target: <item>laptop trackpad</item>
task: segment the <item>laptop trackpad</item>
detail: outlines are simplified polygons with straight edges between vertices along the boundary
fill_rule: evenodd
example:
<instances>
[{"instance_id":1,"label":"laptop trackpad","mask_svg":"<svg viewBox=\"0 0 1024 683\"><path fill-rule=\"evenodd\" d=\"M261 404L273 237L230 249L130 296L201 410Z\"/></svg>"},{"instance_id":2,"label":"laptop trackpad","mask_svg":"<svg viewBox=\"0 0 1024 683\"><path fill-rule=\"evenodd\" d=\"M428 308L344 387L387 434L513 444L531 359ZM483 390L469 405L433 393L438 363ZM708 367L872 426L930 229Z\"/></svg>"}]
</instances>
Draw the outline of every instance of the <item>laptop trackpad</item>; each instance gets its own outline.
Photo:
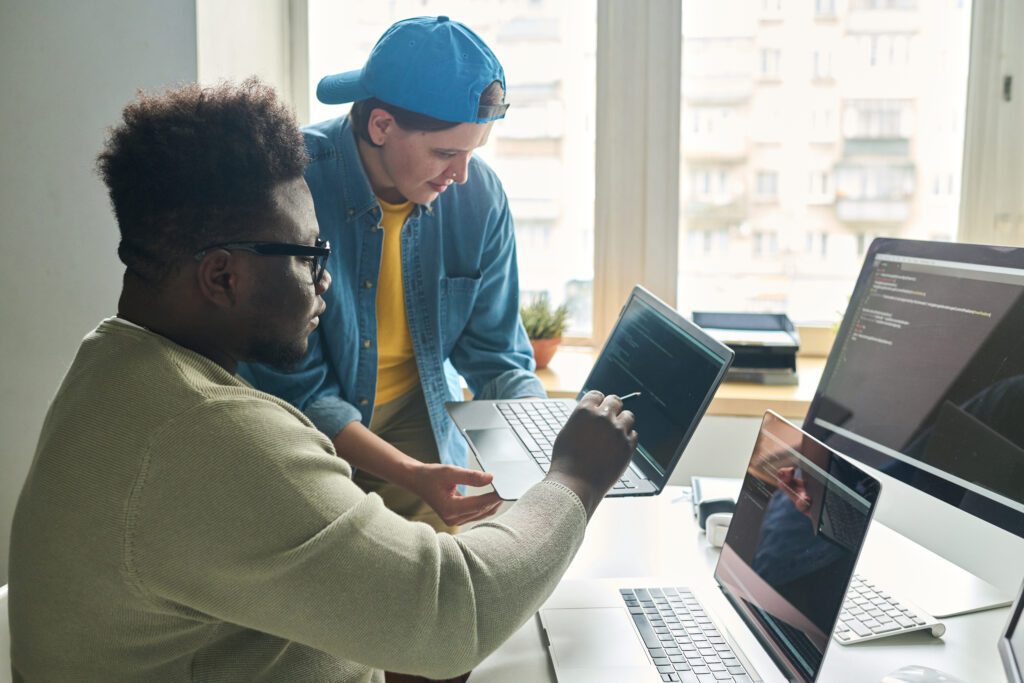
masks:
<instances>
[{"instance_id":1,"label":"laptop trackpad","mask_svg":"<svg viewBox=\"0 0 1024 683\"><path fill-rule=\"evenodd\" d=\"M482 455L488 466L493 463L517 461L523 463L526 452L522 444L510 429L501 428L493 429L466 429L466 434L475 447L477 453Z\"/></svg>"},{"instance_id":2,"label":"laptop trackpad","mask_svg":"<svg viewBox=\"0 0 1024 683\"><path fill-rule=\"evenodd\" d=\"M572 609L544 609L542 618L547 634L551 656L556 665L556 671L563 669L646 669L651 672L655 671L629 615L625 608L576 608Z\"/></svg>"}]
</instances>

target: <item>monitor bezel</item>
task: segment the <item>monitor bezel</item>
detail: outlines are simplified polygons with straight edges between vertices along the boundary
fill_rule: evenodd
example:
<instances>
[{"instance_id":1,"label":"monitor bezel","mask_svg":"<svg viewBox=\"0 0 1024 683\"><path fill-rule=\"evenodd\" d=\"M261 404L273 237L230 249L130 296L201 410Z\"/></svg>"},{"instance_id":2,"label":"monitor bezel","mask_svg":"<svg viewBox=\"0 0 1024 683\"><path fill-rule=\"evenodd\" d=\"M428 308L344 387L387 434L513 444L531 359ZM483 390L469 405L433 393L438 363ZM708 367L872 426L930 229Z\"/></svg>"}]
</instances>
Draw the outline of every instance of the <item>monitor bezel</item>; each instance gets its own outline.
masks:
<instances>
[{"instance_id":1,"label":"monitor bezel","mask_svg":"<svg viewBox=\"0 0 1024 683\"><path fill-rule=\"evenodd\" d=\"M853 322L850 313L862 298L870 280L876 255L881 254L975 264L1024 270L1024 248L947 242L938 242L892 238L875 238L869 247L827 360L814 396L802 425L804 430L825 442L827 434L813 423L824 397L823 390L834 373L842 343L848 336ZM992 498L985 497L987 508L980 510L966 510L954 501L963 499L968 490L954 482L939 477L923 469L915 468L912 474L902 477L882 468L897 461L887 454L872 449L872 453L844 452L847 457L875 469L952 507L1024 539L1024 513L1003 504ZM946 497L939 496L927 489L928 484L933 490L945 488Z\"/></svg>"},{"instance_id":2,"label":"monitor bezel","mask_svg":"<svg viewBox=\"0 0 1024 683\"><path fill-rule=\"evenodd\" d=\"M1024 609L1024 584L1022 584L1015 601L1010 611L1010 615L1006 625L1003 630L998 645L998 649L1004 670L1006 674L1008 683L1024 683L1021 671L1021 664L1012 646L1011 638L1015 630L1019 627L1021 614Z\"/></svg>"}]
</instances>

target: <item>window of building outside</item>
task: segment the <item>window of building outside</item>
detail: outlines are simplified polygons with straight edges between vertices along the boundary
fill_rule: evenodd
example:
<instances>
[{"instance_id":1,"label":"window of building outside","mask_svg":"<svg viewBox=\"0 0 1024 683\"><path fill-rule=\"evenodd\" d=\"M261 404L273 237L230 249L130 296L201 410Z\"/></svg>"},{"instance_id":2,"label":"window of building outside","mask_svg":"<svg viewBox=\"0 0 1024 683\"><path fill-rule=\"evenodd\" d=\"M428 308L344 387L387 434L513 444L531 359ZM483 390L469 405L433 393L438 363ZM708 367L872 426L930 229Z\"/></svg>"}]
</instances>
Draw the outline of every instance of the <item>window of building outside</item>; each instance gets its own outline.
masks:
<instances>
[{"instance_id":1,"label":"window of building outside","mask_svg":"<svg viewBox=\"0 0 1024 683\"><path fill-rule=\"evenodd\" d=\"M494 50L505 70L510 108L505 119L495 123L488 144L476 153L496 171L504 186L515 223L521 296L525 299L546 291L554 303L568 303L571 313L569 336L590 337L592 325L596 52L596 0L392 0L388 2L308 0L309 83L311 121L320 121L347 112L347 106L326 106L315 100L315 85L323 75L360 68L380 35L395 21L416 16L444 14L471 27ZM720 180L708 178L709 192Z\"/></svg>"},{"instance_id":2,"label":"window of building outside","mask_svg":"<svg viewBox=\"0 0 1024 683\"><path fill-rule=\"evenodd\" d=\"M962 0L817 0L813 3L777 0L683 0L679 308L687 310L782 311L798 322L832 322L841 315L870 240L882 236L942 240L955 240L957 231L969 48L971 4Z\"/></svg>"}]
</instances>

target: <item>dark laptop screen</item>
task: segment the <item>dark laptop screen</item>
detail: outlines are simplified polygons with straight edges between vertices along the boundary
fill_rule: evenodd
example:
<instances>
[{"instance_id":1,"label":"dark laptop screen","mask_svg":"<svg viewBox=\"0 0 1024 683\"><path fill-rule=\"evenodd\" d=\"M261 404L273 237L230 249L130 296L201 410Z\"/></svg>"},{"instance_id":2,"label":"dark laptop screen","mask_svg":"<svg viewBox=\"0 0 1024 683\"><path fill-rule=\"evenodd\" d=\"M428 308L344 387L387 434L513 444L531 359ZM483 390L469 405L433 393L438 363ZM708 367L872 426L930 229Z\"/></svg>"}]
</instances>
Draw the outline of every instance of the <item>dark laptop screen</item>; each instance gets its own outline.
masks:
<instances>
[{"instance_id":1,"label":"dark laptop screen","mask_svg":"<svg viewBox=\"0 0 1024 683\"><path fill-rule=\"evenodd\" d=\"M676 457L702 416L732 357L732 351L637 287L629 300L586 382L581 394L593 389L623 395L639 391L642 395L627 400L625 407L635 413L640 440L636 451L660 475L670 471Z\"/></svg>"},{"instance_id":2,"label":"dark laptop screen","mask_svg":"<svg viewBox=\"0 0 1024 683\"><path fill-rule=\"evenodd\" d=\"M861 549L880 488L878 482L788 422L770 412L764 417L715 575L724 592L777 662L798 681L813 681L817 677Z\"/></svg>"}]
</instances>

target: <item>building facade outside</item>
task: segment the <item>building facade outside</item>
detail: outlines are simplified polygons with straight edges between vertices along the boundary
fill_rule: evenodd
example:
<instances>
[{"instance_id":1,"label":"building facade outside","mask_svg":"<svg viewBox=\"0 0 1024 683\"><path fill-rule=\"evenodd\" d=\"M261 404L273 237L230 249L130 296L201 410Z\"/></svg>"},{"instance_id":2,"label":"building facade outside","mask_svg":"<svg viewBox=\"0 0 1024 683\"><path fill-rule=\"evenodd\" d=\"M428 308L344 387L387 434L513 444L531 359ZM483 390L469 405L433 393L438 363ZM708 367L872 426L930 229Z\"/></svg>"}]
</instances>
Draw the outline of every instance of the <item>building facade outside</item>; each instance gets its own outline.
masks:
<instances>
[{"instance_id":1,"label":"building facade outside","mask_svg":"<svg viewBox=\"0 0 1024 683\"><path fill-rule=\"evenodd\" d=\"M680 203L679 306L682 310L786 311L797 321L833 321L841 315L867 245L877 235L946 240L955 238L958 212L971 9L968 0L683 0ZM384 29L399 18L446 13L472 27L490 44L505 66L511 110L494 128L489 144L477 153L496 169L504 184L516 224L521 290L524 300L542 292L572 308L570 335L590 337L592 312L597 0L392 0L370 3L310 0L310 91L322 74L359 67ZM312 121L339 115L345 108L320 105L312 98Z\"/></svg>"},{"instance_id":2,"label":"building facade outside","mask_svg":"<svg viewBox=\"0 0 1024 683\"><path fill-rule=\"evenodd\" d=\"M679 302L683 309L784 311L801 322L838 319L868 244L876 236L950 240L956 235L964 125L970 13L969 3L952 0L715 0L684 1L680 212L682 227Z\"/></svg>"}]
</instances>

